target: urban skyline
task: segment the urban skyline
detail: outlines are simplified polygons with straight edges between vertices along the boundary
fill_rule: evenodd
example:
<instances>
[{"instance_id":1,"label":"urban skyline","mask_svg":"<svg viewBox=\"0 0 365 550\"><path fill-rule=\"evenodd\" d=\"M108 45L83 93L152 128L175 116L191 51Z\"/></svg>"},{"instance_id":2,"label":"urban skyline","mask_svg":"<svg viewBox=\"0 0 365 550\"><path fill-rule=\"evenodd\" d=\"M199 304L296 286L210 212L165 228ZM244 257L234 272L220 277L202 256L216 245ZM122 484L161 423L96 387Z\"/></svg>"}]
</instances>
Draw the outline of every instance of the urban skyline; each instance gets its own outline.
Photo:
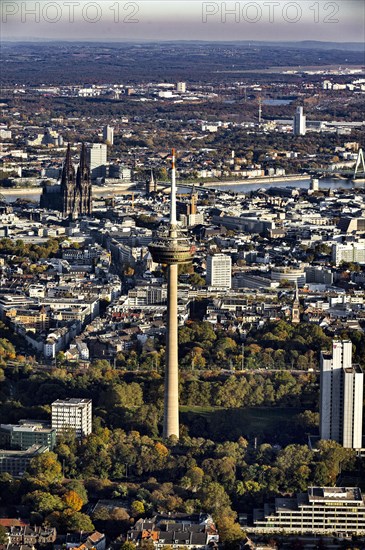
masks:
<instances>
[{"instance_id":1,"label":"urban skyline","mask_svg":"<svg viewBox=\"0 0 365 550\"><path fill-rule=\"evenodd\" d=\"M152 16L150 30L158 17L177 40L171 43L138 41L139 25L135 42L88 42L76 20L79 42L2 42L0 136L0 544L5 550L54 549L74 544L76 550L172 550L227 550L341 548L356 550L365 546L365 459L363 374L365 366L365 184L363 99L365 92L365 71L360 43L312 42L222 42L231 25L220 23L223 4L205 3L206 32L216 31L216 41L177 41L179 32L185 33L193 12L175 12L176 25L171 25L170 5ZM93 39L114 37L102 21L93 27ZM338 4L300 3L300 9L333 10ZM306 26L304 19L291 27L299 39ZM286 3L286 18L295 17L297 3ZM39 4L50 20L55 3ZM99 5L90 4L83 16L90 18ZM54 39L70 30L56 24ZM288 38L277 21L271 31ZM38 26L38 34L46 37L44 22Z\"/></svg>"}]
</instances>

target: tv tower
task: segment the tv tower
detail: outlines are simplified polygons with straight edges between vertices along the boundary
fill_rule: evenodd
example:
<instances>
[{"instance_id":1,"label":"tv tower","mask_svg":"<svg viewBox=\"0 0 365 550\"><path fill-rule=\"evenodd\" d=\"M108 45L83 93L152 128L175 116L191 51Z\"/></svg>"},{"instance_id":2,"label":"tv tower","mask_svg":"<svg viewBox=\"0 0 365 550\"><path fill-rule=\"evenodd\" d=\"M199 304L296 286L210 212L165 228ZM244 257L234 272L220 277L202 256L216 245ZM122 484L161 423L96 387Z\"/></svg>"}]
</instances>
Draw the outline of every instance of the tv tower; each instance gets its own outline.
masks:
<instances>
[{"instance_id":1,"label":"tv tower","mask_svg":"<svg viewBox=\"0 0 365 550\"><path fill-rule=\"evenodd\" d=\"M156 237L148 247L155 262L167 266L168 282L167 311L166 365L165 376L163 437L167 438L173 435L179 438L179 406L178 383L178 317L177 300L178 278L178 265L190 263L192 254L192 250L189 240L177 224L176 215L176 182L175 159L175 149L172 149L171 196L171 204L169 224L163 229L158 231Z\"/></svg>"}]
</instances>

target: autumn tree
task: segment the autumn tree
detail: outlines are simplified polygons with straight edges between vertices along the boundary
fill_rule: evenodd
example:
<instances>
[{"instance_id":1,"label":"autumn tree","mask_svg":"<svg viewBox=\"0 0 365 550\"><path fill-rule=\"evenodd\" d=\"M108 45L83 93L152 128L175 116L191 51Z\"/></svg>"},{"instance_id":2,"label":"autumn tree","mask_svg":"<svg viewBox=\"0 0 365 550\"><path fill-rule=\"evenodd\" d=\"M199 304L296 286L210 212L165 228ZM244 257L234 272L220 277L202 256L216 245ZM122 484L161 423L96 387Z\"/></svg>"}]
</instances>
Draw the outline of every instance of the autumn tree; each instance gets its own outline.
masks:
<instances>
[{"instance_id":1,"label":"autumn tree","mask_svg":"<svg viewBox=\"0 0 365 550\"><path fill-rule=\"evenodd\" d=\"M0 545L2 545L6 546L8 542L8 537L6 528L4 526L0 525Z\"/></svg>"},{"instance_id":2,"label":"autumn tree","mask_svg":"<svg viewBox=\"0 0 365 550\"><path fill-rule=\"evenodd\" d=\"M225 549L230 550L236 549L240 548L240 545L245 538L245 534L242 530L239 524L230 516L222 516L217 520L217 525L219 533L220 540L223 544Z\"/></svg>"},{"instance_id":3,"label":"autumn tree","mask_svg":"<svg viewBox=\"0 0 365 550\"><path fill-rule=\"evenodd\" d=\"M67 509L61 513L61 521L67 531L76 532L84 531L86 532L90 532L94 530L94 526L89 516L78 511Z\"/></svg>"},{"instance_id":4,"label":"autumn tree","mask_svg":"<svg viewBox=\"0 0 365 550\"><path fill-rule=\"evenodd\" d=\"M142 550L154 550L155 548L153 541L148 539L145 539L140 543L139 548Z\"/></svg>"},{"instance_id":5,"label":"autumn tree","mask_svg":"<svg viewBox=\"0 0 365 550\"><path fill-rule=\"evenodd\" d=\"M56 495L52 495L51 493L37 490L27 494L24 498L23 502L31 507L32 511L37 513L44 514L48 514L54 511L59 510L63 510L64 506L64 503L60 497Z\"/></svg>"},{"instance_id":6,"label":"autumn tree","mask_svg":"<svg viewBox=\"0 0 365 550\"><path fill-rule=\"evenodd\" d=\"M67 483L66 488L68 491L72 491L76 493L81 499L83 505L87 503L88 501L88 495L84 485L82 481L80 480L71 480L71 481Z\"/></svg>"},{"instance_id":7,"label":"autumn tree","mask_svg":"<svg viewBox=\"0 0 365 550\"><path fill-rule=\"evenodd\" d=\"M137 516L142 516L145 512L145 508L143 502L142 502L138 500L134 500L131 505L131 510L132 516L136 517Z\"/></svg>"},{"instance_id":8,"label":"autumn tree","mask_svg":"<svg viewBox=\"0 0 365 550\"><path fill-rule=\"evenodd\" d=\"M80 511L83 505L83 501L82 499L78 494L78 493L72 490L68 490L63 496L63 499L67 507L77 512Z\"/></svg>"},{"instance_id":9,"label":"autumn tree","mask_svg":"<svg viewBox=\"0 0 365 550\"><path fill-rule=\"evenodd\" d=\"M215 520L222 516L226 516L235 519L236 514L231 507L231 501L223 486L217 482L211 482L204 486L201 491L200 498L202 508L212 514Z\"/></svg>"},{"instance_id":10,"label":"autumn tree","mask_svg":"<svg viewBox=\"0 0 365 550\"><path fill-rule=\"evenodd\" d=\"M302 491L306 489L308 484L308 479L311 473L311 463L313 459L313 452L305 445L292 444L288 446L280 452L276 461L276 464L283 475L283 489L292 492L298 489Z\"/></svg>"},{"instance_id":11,"label":"autumn tree","mask_svg":"<svg viewBox=\"0 0 365 550\"><path fill-rule=\"evenodd\" d=\"M335 484L337 478L342 469L352 469L355 462L356 454L353 449L346 449L336 442L331 440L321 440L318 445L320 461L325 465L325 470L322 466L322 475L326 472L328 484ZM316 475L318 476L319 472L317 467Z\"/></svg>"},{"instance_id":12,"label":"autumn tree","mask_svg":"<svg viewBox=\"0 0 365 550\"><path fill-rule=\"evenodd\" d=\"M190 489L192 492L196 492L201 486L204 478L204 473L203 469L197 466L195 466L188 469L185 475L181 481L181 486L186 489Z\"/></svg>"},{"instance_id":13,"label":"autumn tree","mask_svg":"<svg viewBox=\"0 0 365 550\"><path fill-rule=\"evenodd\" d=\"M45 452L33 458L30 462L28 470L30 474L39 480L47 484L52 483L62 478L62 469L61 465L57 459L57 455L52 452Z\"/></svg>"}]
</instances>

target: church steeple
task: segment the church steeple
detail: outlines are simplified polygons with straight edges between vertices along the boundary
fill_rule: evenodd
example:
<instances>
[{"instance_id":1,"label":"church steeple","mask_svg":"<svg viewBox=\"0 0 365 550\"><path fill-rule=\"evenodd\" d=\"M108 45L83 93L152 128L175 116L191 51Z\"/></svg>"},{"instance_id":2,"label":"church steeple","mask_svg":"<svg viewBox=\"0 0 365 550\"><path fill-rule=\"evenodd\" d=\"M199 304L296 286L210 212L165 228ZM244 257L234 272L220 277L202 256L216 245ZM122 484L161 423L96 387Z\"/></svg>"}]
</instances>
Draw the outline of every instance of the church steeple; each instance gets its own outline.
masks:
<instances>
[{"instance_id":1,"label":"church steeple","mask_svg":"<svg viewBox=\"0 0 365 550\"><path fill-rule=\"evenodd\" d=\"M71 151L70 143L68 143L66 155L64 165L68 169L72 166Z\"/></svg>"},{"instance_id":2,"label":"church steeple","mask_svg":"<svg viewBox=\"0 0 365 550\"><path fill-rule=\"evenodd\" d=\"M87 156L86 149L84 141L82 144L80 156L80 163L79 167L81 175L81 178L84 179L89 176L88 172L89 172L87 164Z\"/></svg>"},{"instance_id":3,"label":"church steeple","mask_svg":"<svg viewBox=\"0 0 365 550\"><path fill-rule=\"evenodd\" d=\"M65 160L63 165L61 181L61 185L65 186L66 185L71 182L74 183L75 175L75 171L72 162L70 143L69 143L67 147L67 150Z\"/></svg>"},{"instance_id":4,"label":"church steeple","mask_svg":"<svg viewBox=\"0 0 365 550\"><path fill-rule=\"evenodd\" d=\"M195 184L193 184L190 197L190 214L194 214L194 216L197 212L197 205L198 193L197 193L195 188Z\"/></svg>"},{"instance_id":5,"label":"church steeple","mask_svg":"<svg viewBox=\"0 0 365 550\"><path fill-rule=\"evenodd\" d=\"M92 208L90 171L87 160L87 153L84 141L81 147L80 158L80 162L77 174L77 196L76 198L79 203L78 210L78 214L91 214Z\"/></svg>"},{"instance_id":6,"label":"church steeple","mask_svg":"<svg viewBox=\"0 0 365 550\"><path fill-rule=\"evenodd\" d=\"M157 183L154 177L153 171L151 168L150 175L150 179L147 181L146 186L146 192L148 195L154 192L157 192Z\"/></svg>"},{"instance_id":7,"label":"church steeple","mask_svg":"<svg viewBox=\"0 0 365 550\"><path fill-rule=\"evenodd\" d=\"M295 284L296 285L294 298L292 306L292 313L291 317L292 323L299 323L300 321L300 307L299 294L297 280Z\"/></svg>"}]
</instances>

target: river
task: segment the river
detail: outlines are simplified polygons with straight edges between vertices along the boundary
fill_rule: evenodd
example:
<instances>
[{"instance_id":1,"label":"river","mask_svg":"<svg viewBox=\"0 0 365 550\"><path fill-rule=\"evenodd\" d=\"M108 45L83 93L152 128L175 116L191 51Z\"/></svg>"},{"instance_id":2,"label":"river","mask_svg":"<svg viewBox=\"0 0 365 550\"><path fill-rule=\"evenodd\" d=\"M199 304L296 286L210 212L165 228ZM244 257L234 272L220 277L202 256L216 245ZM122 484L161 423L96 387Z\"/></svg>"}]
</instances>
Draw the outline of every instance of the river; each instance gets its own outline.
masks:
<instances>
[{"instance_id":1,"label":"river","mask_svg":"<svg viewBox=\"0 0 365 550\"><path fill-rule=\"evenodd\" d=\"M260 181L255 183L244 183L242 184L233 182L225 184L221 183L216 187L218 191L233 191L237 193L245 193L257 190L263 188L267 189L271 187L288 187L304 189L309 189L310 179L308 179L284 181L280 180L267 182ZM39 202L41 191L39 188L30 188L20 189L0 189L0 193L7 202L13 202L20 198ZM319 189L364 189L364 182L360 182L356 184L349 180L335 179L328 178L319 180ZM93 196L99 198L104 196L129 194L133 191L132 187L129 189L112 186L98 187L93 187ZM179 189L184 192L184 190L188 191L192 189L178 185ZM196 186L197 190L204 189L197 184ZM208 187L214 187L214 183L210 184L207 182ZM139 192L139 189L134 191Z\"/></svg>"},{"instance_id":2,"label":"river","mask_svg":"<svg viewBox=\"0 0 365 550\"><path fill-rule=\"evenodd\" d=\"M219 191L232 191L238 193L245 193L262 189L268 189L274 187L283 187L305 189L309 189L310 183L310 178L298 180L294 178L286 181L278 179L278 181L263 181L261 178L258 182L252 183L235 183L233 182L225 184L220 183L215 188ZM326 178L322 179L319 179L319 190L334 189L344 189L348 190L353 189L364 189L364 182L360 182L355 184L350 180L337 179L331 178ZM214 183L211 184L207 182L207 187L214 188ZM181 187L180 189L188 191L190 189ZM201 189L197 183L197 189Z\"/></svg>"},{"instance_id":3,"label":"river","mask_svg":"<svg viewBox=\"0 0 365 550\"><path fill-rule=\"evenodd\" d=\"M220 185L218 189L222 191L225 190L233 191L239 193L245 193L258 190L263 188L266 189L273 187L283 187L305 189L309 189L310 183L310 179L300 180L294 180L288 181L274 181L263 183L264 182L254 183L234 184ZM364 182L356 184L349 180L328 178L324 179L319 179L319 190L334 189L347 189L364 188Z\"/></svg>"}]
</instances>

